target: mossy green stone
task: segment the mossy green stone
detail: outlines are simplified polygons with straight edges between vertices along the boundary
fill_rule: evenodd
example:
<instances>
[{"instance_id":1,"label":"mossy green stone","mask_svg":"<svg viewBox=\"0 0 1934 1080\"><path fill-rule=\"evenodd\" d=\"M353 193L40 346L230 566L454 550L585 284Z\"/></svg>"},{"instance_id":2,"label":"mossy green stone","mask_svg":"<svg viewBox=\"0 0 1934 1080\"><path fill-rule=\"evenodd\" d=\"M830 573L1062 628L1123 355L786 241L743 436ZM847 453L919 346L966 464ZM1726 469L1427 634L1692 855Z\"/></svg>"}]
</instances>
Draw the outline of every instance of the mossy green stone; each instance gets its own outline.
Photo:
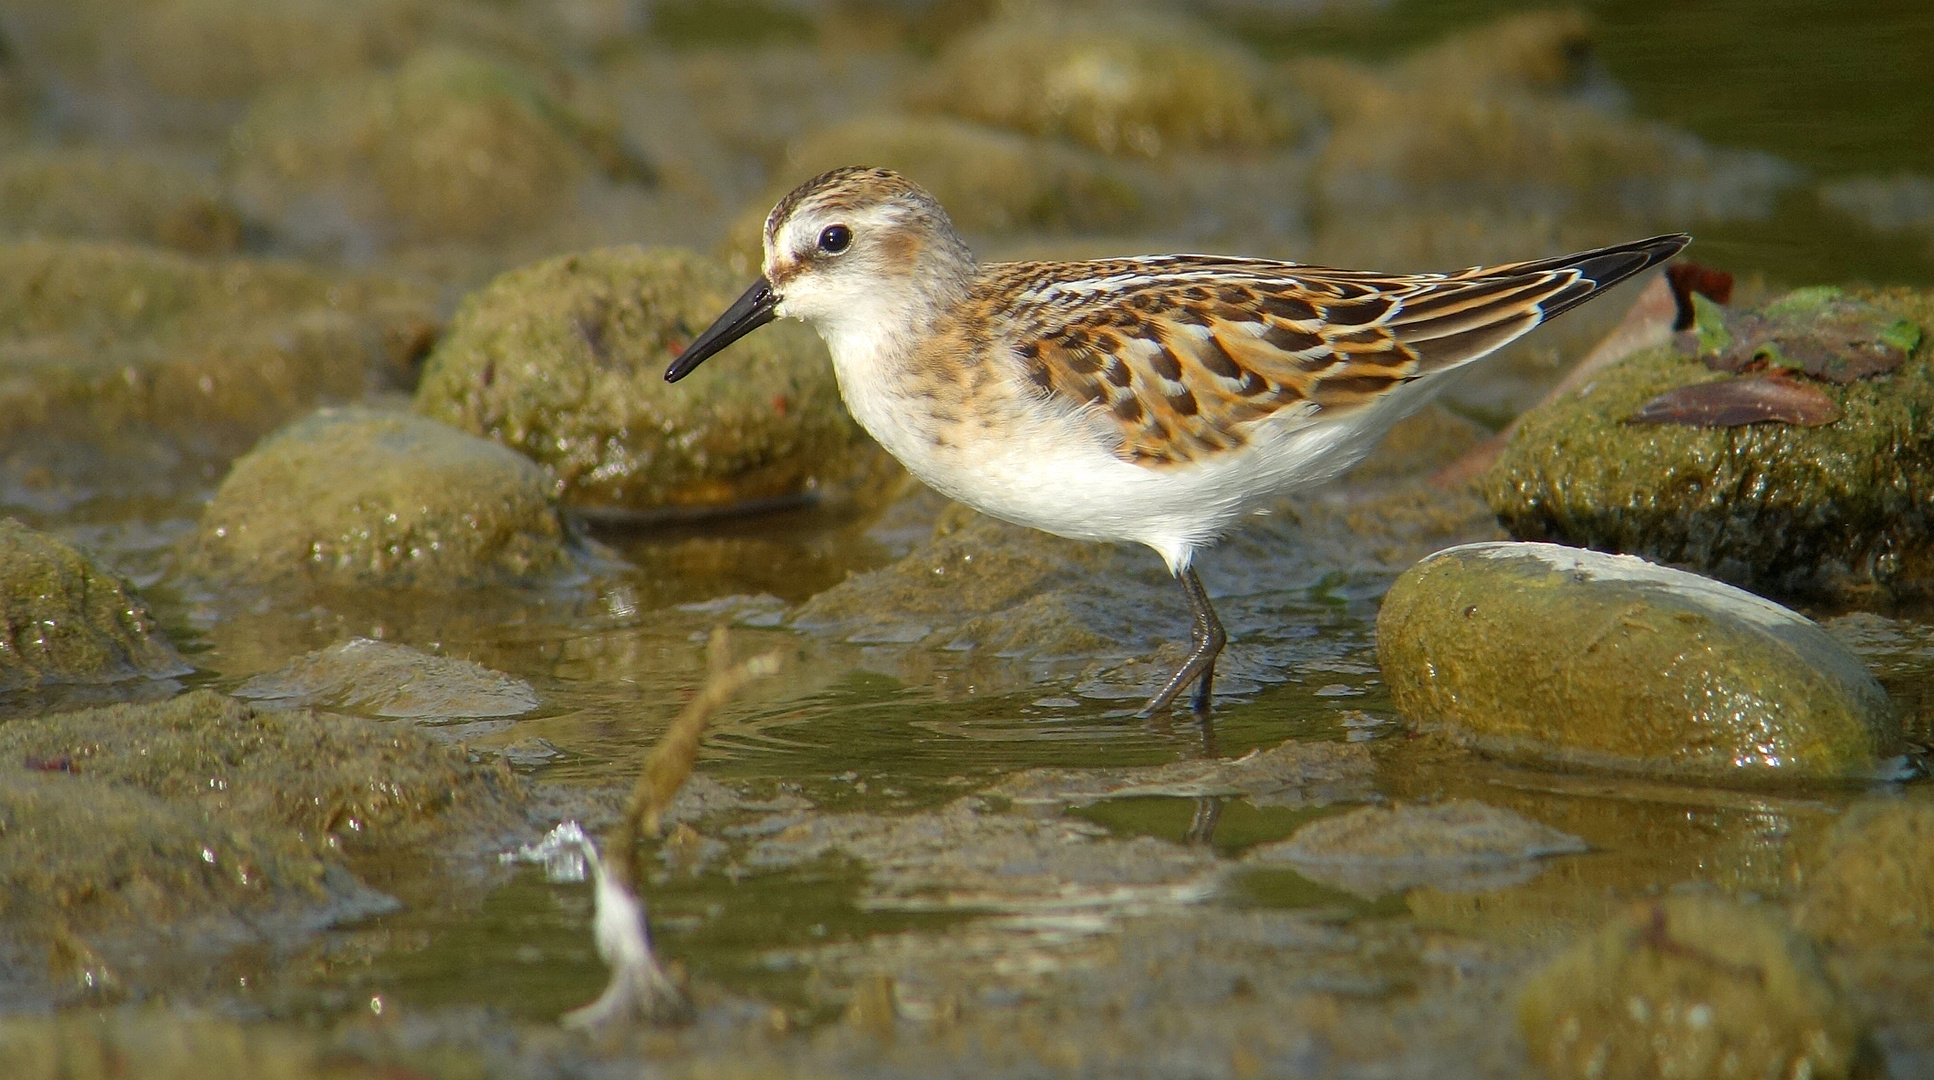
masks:
<instances>
[{"instance_id":1,"label":"mossy green stone","mask_svg":"<svg viewBox=\"0 0 1934 1080\"><path fill-rule=\"evenodd\" d=\"M628 246L555 257L505 274L467 298L424 373L416 398L417 412L510 446L549 469L568 501L584 506L632 511L716 507L797 495L850 472L866 441L842 407L829 360L816 334L801 324L783 321L751 334L674 386L662 377L677 352L722 313L747 285L720 264L688 251Z\"/></svg>"},{"instance_id":2,"label":"mossy green stone","mask_svg":"<svg viewBox=\"0 0 1934 1080\"><path fill-rule=\"evenodd\" d=\"M630 179L648 170L608 127L582 116L545 89L543 78L522 68L451 45L421 49L392 72L352 72L330 82L294 81L258 96L230 136L232 174L237 198L247 210L297 238L331 228L331 212L361 224L345 236L353 245L409 241L497 239L540 224L568 203L582 181L600 169Z\"/></svg>"},{"instance_id":3,"label":"mossy green stone","mask_svg":"<svg viewBox=\"0 0 1934 1080\"><path fill-rule=\"evenodd\" d=\"M924 104L974 120L1042 136L1062 136L1107 153L1154 158L1177 152L1203 149L1256 150L1293 139L1301 118L1273 95L1262 71L1244 51L1189 21L1165 19L1137 12L1058 12L1043 7L1001 16L954 40L938 57L921 96Z\"/></svg>"},{"instance_id":4,"label":"mossy green stone","mask_svg":"<svg viewBox=\"0 0 1934 1080\"><path fill-rule=\"evenodd\" d=\"M10 519L0 519L0 691L56 683L110 682L140 676L164 677L185 673L189 668L153 624L143 604L129 593L122 583L65 542Z\"/></svg>"},{"instance_id":5,"label":"mossy green stone","mask_svg":"<svg viewBox=\"0 0 1934 1080\"><path fill-rule=\"evenodd\" d=\"M1885 947L1934 944L1934 803L1924 798L1912 800L1872 800L1854 805L1813 854L1803 873L1804 889L1794 912L1797 924L1818 939L1842 945L1877 945Z\"/></svg>"},{"instance_id":6,"label":"mossy green stone","mask_svg":"<svg viewBox=\"0 0 1934 1080\"><path fill-rule=\"evenodd\" d=\"M1858 601L1913 598L1934 590L1934 351L1922 339L1904 365L1889 375L1840 386L1814 382L1840 407L1841 420L1817 428L1768 423L1729 428L1626 424L1641 403L1676 387L1728 377L1666 347L1640 353L1604 371L1587 387L1528 413L1484 483L1487 501L1512 536L1627 552L1698 570L1757 591ZM1891 289L1862 296L1877 307L1921 327L1934 328L1934 294Z\"/></svg>"},{"instance_id":7,"label":"mossy green stone","mask_svg":"<svg viewBox=\"0 0 1934 1080\"><path fill-rule=\"evenodd\" d=\"M1707 779L1830 779L1871 777L1887 773L1901 737L1884 691L1854 656L1816 624L1777 605L1719 582L1622 556L1542 544L1484 543L1447 549L1425 559L1399 578L1386 597L1378 620L1379 660L1397 708L1414 723L1486 752L1515 760Z\"/></svg>"},{"instance_id":8,"label":"mossy green stone","mask_svg":"<svg viewBox=\"0 0 1934 1080\"><path fill-rule=\"evenodd\" d=\"M198 570L220 581L262 583L324 582L358 586L447 588L538 579L579 569L553 501L551 482L534 463L496 444L414 415L354 407L323 410L283 429L238 461L205 510L193 542Z\"/></svg>"},{"instance_id":9,"label":"mossy green stone","mask_svg":"<svg viewBox=\"0 0 1934 1080\"><path fill-rule=\"evenodd\" d=\"M181 446L225 458L242 452L268 431L324 401L360 398L373 384L402 382L411 354L438 324L430 289L383 277L320 274L292 263L249 259L198 260L159 250L120 244L34 240L0 245L0 437L26 449L52 435L81 440L81 454L112 453L140 431L159 431Z\"/></svg>"},{"instance_id":10,"label":"mossy green stone","mask_svg":"<svg viewBox=\"0 0 1934 1080\"><path fill-rule=\"evenodd\" d=\"M1552 1080L1649 1080L1660 1077L1756 1080L1772 1077L1833 1079L1863 1074L1862 1028L1809 945L1790 930L1775 911L1711 896L1677 896L1640 905L1548 963L1525 982L1518 1003L1519 1024L1532 1058Z\"/></svg>"}]
</instances>

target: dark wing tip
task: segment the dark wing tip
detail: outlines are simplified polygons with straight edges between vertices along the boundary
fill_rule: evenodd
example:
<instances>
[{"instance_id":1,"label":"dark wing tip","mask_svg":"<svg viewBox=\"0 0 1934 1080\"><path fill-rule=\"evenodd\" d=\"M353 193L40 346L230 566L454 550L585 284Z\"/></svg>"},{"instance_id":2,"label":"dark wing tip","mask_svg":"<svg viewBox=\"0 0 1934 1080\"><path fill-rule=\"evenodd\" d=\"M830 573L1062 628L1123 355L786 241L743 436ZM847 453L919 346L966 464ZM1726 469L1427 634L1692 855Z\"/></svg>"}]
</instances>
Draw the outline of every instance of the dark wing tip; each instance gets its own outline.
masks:
<instances>
[{"instance_id":1,"label":"dark wing tip","mask_svg":"<svg viewBox=\"0 0 1934 1080\"><path fill-rule=\"evenodd\" d=\"M1674 233L1607 247L1550 260L1538 269L1554 271L1571 270L1577 273L1579 280L1541 305L1542 319L1548 320L1617 284L1664 262L1682 251L1693 239L1688 233Z\"/></svg>"}]
</instances>

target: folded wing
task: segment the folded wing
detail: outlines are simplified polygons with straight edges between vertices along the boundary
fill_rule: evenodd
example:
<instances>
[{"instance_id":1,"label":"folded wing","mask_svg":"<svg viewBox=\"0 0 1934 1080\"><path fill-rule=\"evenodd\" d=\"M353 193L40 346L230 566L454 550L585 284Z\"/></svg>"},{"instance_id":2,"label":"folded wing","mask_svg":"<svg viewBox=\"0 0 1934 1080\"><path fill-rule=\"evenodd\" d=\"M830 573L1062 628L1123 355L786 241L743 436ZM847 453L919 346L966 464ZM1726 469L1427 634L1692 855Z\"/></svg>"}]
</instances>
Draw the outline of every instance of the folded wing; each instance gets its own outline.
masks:
<instances>
[{"instance_id":1,"label":"folded wing","mask_svg":"<svg viewBox=\"0 0 1934 1080\"><path fill-rule=\"evenodd\" d=\"M1120 457L1140 465L1159 466L1194 461L1243 445L1253 424L1268 417L1280 422L1361 408L1404 383L1453 369L1487 355L1562 312L1677 253L1690 238L1676 234L1566 256L1446 274L1393 276L1256 260L1185 256L1075 264L1011 263L994 276L994 286L1024 299L1008 310L1008 332L1029 377L1043 395L1091 407L1121 431Z\"/></svg>"}]
</instances>

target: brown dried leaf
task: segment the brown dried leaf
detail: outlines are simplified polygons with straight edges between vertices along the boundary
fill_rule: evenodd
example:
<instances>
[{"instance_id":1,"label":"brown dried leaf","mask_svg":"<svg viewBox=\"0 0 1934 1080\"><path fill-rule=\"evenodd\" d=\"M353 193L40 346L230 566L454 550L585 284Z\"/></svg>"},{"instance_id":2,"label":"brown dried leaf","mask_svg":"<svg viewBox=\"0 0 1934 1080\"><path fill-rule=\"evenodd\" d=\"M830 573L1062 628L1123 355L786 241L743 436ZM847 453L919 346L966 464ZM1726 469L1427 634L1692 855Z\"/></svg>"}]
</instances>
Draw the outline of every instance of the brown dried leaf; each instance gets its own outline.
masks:
<instances>
[{"instance_id":1,"label":"brown dried leaf","mask_svg":"<svg viewBox=\"0 0 1934 1080\"><path fill-rule=\"evenodd\" d=\"M1675 424L1688 426L1729 427L1765 422L1778 422L1801 426L1822 426L1840 419L1840 409L1821 388L1778 376L1750 376L1679 387L1661 394L1642 405L1626 422L1641 424Z\"/></svg>"}]
</instances>

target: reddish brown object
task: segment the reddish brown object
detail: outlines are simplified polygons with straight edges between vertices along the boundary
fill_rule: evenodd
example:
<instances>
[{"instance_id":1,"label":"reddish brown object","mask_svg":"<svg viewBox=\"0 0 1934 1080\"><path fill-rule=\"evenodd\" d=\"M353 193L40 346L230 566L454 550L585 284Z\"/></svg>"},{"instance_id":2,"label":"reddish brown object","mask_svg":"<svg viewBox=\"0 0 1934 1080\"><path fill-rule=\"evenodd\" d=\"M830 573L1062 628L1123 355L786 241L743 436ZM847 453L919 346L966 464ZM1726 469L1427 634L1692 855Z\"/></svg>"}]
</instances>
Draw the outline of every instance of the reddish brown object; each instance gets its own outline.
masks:
<instances>
[{"instance_id":1,"label":"reddish brown object","mask_svg":"<svg viewBox=\"0 0 1934 1080\"><path fill-rule=\"evenodd\" d=\"M1720 427L1730 427L1763 422L1776 422L1804 426L1821 426L1838 420L1841 412L1833 400L1820 388L1777 376L1750 376L1674 388L1646 402L1628 419L1628 423Z\"/></svg>"},{"instance_id":2,"label":"reddish brown object","mask_svg":"<svg viewBox=\"0 0 1934 1080\"><path fill-rule=\"evenodd\" d=\"M1695 326L1695 315L1692 298L1695 294L1703 296L1722 306L1730 303L1735 278L1730 273L1690 262L1682 261L1674 263L1666 268L1665 275L1674 300L1676 312L1672 328L1675 332L1689 330Z\"/></svg>"}]
</instances>

